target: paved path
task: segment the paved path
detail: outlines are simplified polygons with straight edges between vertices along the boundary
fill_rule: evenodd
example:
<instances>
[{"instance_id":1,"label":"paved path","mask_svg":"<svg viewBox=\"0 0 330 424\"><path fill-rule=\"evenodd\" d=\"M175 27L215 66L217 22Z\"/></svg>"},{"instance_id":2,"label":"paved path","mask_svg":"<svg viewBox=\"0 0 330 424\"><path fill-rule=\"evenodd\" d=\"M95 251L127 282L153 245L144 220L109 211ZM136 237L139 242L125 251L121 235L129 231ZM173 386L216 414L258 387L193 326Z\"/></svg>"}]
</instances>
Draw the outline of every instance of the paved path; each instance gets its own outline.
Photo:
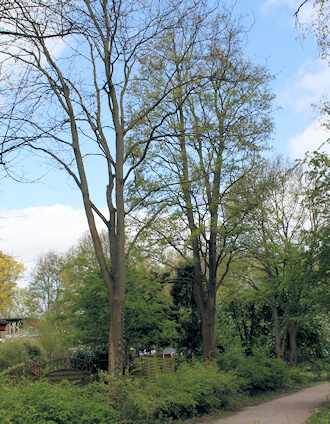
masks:
<instances>
[{"instance_id":1,"label":"paved path","mask_svg":"<svg viewBox=\"0 0 330 424\"><path fill-rule=\"evenodd\" d=\"M212 422L212 424L252 424L255 422L262 424L303 424L307 418L313 415L316 409L323 405L330 393L330 383L324 383L311 388L305 389L290 395L284 396L275 400L264 403L257 406L247 407L238 413L226 418L223 418Z\"/></svg>"}]
</instances>

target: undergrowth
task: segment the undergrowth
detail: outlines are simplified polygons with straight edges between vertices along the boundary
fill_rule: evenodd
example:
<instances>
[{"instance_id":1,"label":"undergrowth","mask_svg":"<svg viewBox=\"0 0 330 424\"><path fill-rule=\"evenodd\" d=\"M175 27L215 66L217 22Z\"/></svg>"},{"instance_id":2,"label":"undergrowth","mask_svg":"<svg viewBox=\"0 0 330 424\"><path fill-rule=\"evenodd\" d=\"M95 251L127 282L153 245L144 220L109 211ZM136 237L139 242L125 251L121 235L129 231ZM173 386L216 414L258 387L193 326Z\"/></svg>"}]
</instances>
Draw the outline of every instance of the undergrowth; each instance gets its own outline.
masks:
<instances>
[{"instance_id":1,"label":"undergrowth","mask_svg":"<svg viewBox=\"0 0 330 424\"><path fill-rule=\"evenodd\" d=\"M0 373L0 422L4 424L130 424L151 424L169 422L191 418L217 411L232 410L242 403L245 396L259 396L263 393L276 392L285 386L292 387L295 382L299 381L299 375L297 371L292 372L286 365L275 360L259 356L247 358L231 358L235 362L224 367L224 357L217 363L206 363L197 362L180 364L176 371L160 375L156 381L150 382L142 378L134 378L130 376L116 377L100 372L99 379L85 386L74 386L66 382L57 385L51 384L45 380L32 381L19 374L19 368L24 366L18 364ZM329 424L327 420L316 423Z\"/></svg>"},{"instance_id":2,"label":"undergrowth","mask_svg":"<svg viewBox=\"0 0 330 424\"><path fill-rule=\"evenodd\" d=\"M327 401L323 407L315 411L315 414L304 423L308 424L329 424L330 422L330 400L327 400Z\"/></svg>"}]
</instances>

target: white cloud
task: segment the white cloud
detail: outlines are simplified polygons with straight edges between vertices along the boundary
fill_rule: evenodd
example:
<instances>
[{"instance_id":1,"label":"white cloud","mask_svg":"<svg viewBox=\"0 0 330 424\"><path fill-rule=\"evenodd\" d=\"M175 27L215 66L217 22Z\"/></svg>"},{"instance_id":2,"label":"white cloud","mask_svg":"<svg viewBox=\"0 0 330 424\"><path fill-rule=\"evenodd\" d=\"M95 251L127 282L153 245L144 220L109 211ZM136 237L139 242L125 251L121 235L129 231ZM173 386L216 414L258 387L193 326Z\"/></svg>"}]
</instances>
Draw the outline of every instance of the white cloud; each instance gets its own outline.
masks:
<instances>
[{"instance_id":1,"label":"white cloud","mask_svg":"<svg viewBox=\"0 0 330 424\"><path fill-rule=\"evenodd\" d=\"M325 61L318 60L313 61L309 61L305 63L299 68L295 74L288 79L286 86L279 94L278 97L280 105L291 108L297 115L306 114L311 112L311 105L319 102L322 96L326 95L330 87L330 69Z\"/></svg>"},{"instance_id":2,"label":"white cloud","mask_svg":"<svg viewBox=\"0 0 330 424\"><path fill-rule=\"evenodd\" d=\"M307 127L303 132L298 133L290 139L288 146L289 154L292 159L302 159L307 151L313 151L319 148L330 136L329 132L322 127L319 122L314 122ZM322 149L330 153L330 145L328 144Z\"/></svg>"},{"instance_id":3,"label":"white cloud","mask_svg":"<svg viewBox=\"0 0 330 424\"><path fill-rule=\"evenodd\" d=\"M267 14L272 13L275 8L279 9L283 7L291 9L292 13L289 20L292 20L293 15L298 9L302 2L301 0L265 0L260 6L261 12ZM305 23L311 19L313 14L313 3L307 2L300 8L299 13L299 20Z\"/></svg>"},{"instance_id":4,"label":"white cloud","mask_svg":"<svg viewBox=\"0 0 330 424\"><path fill-rule=\"evenodd\" d=\"M267 12L269 12L272 8L276 7L276 8L280 7L287 6L293 9L297 4L297 0L265 0L261 5L260 7L262 11Z\"/></svg>"},{"instance_id":5,"label":"white cloud","mask_svg":"<svg viewBox=\"0 0 330 424\"><path fill-rule=\"evenodd\" d=\"M68 206L60 205L49 206L33 207L25 209L4 210L0 211L0 250L11 255L17 260L23 262L29 272L33 266L36 258L43 253L53 250L60 252L64 252L76 243L79 239L88 229L86 217L83 209L75 210Z\"/></svg>"}]
</instances>

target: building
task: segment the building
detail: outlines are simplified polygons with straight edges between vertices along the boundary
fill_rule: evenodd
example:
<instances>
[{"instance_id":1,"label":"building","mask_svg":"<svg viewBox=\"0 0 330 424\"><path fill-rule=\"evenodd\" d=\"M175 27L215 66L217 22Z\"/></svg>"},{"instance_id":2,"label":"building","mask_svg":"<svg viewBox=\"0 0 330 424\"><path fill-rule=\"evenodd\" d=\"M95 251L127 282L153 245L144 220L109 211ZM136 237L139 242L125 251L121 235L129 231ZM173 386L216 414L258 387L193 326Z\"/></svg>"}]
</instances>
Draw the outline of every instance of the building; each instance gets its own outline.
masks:
<instances>
[{"instance_id":1,"label":"building","mask_svg":"<svg viewBox=\"0 0 330 424\"><path fill-rule=\"evenodd\" d=\"M7 337L10 337L15 334L19 333L21 329L23 324L22 322L22 318L0 318L0 341L4 341Z\"/></svg>"}]
</instances>

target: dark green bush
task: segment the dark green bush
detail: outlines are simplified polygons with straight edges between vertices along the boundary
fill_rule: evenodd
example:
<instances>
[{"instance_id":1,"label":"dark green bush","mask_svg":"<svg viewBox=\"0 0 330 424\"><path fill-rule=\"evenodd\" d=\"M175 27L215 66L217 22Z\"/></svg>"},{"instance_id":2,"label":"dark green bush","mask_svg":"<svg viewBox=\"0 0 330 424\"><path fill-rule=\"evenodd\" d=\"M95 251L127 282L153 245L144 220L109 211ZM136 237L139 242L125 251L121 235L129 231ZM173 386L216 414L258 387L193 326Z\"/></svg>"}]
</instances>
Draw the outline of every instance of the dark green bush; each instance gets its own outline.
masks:
<instances>
[{"instance_id":1,"label":"dark green bush","mask_svg":"<svg viewBox=\"0 0 330 424\"><path fill-rule=\"evenodd\" d=\"M291 371L288 365L282 361L259 354L260 355L251 356L241 361L236 371L237 374L240 380L240 388L246 393L253 395L263 392L277 390L292 384L292 380Z\"/></svg>"},{"instance_id":2,"label":"dark green bush","mask_svg":"<svg viewBox=\"0 0 330 424\"><path fill-rule=\"evenodd\" d=\"M292 371L288 364L275 358L271 358L261 353L257 353L257 354L247 357L240 354L226 355L228 354L219 354L218 363L219 368L227 371L231 371L235 373L239 379L240 391L252 396L263 392L276 390L301 382L300 373Z\"/></svg>"}]
</instances>

